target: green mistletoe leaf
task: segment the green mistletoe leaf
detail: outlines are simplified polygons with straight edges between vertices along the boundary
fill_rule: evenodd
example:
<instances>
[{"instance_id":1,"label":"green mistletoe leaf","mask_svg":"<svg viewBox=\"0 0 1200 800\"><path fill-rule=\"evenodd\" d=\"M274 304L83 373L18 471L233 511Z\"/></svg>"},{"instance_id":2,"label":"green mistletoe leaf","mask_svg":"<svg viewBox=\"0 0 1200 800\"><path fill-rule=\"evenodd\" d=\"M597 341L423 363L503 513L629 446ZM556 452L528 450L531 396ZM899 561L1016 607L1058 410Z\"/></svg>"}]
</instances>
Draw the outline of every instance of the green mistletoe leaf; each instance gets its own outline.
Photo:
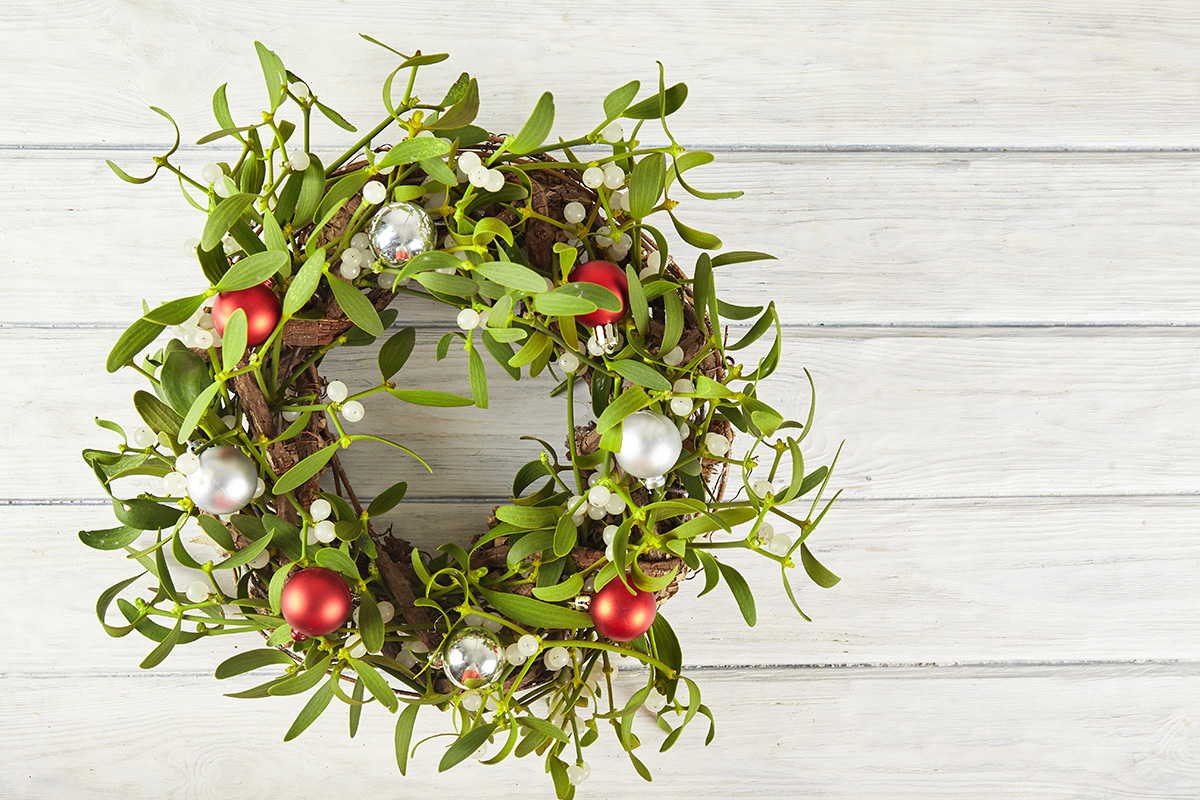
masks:
<instances>
[{"instance_id":1,"label":"green mistletoe leaf","mask_svg":"<svg viewBox=\"0 0 1200 800\"><path fill-rule=\"evenodd\" d=\"M267 532L264 536L246 547L236 551L233 555L217 564L212 568L216 570L238 568L246 565L259 555L268 545L273 537L273 532Z\"/></svg>"},{"instance_id":2,"label":"green mistletoe leaf","mask_svg":"<svg viewBox=\"0 0 1200 800\"><path fill-rule=\"evenodd\" d=\"M275 484L273 490L277 496L293 491L321 471L336 452L338 445L334 444L326 447L306 457L286 472Z\"/></svg>"},{"instance_id":3,"label":"green mistletoe leaf","mask_svg":"<svg viewBox=\"0 0 1200 800\"><path fill-rule=\"evenodd\" d=\"M480 99L478 84L476 78L469 78L463 96L440 115L438 119L424 125L428 130L450 130L470 125L478 115Z\"/></svg>"},{"instance_id":4,"label":"green mistletoe leaf","mask_svg":"<svg viewBox=\"0 0 1200 800\"><path fill-rule=\"evenodd\" d=\"M416 333L414 328L408 327L392 335L382 346L378 355L378 363L383 380L388 381L403 368L414 348L415 344Z\"/></svg>"},{"instance_id":5,"label":"green mistletoe leaf","mask_svg":"<svg viewBox=\"0 0 1200 800\"><path fill-rule=\"evenodd\" d=\"M388 683L373 666L363 661L351 657L348 661L357 674L361 682L373 696L387 709L394 712L398 706L398 699Z\"/></svg>"},{"instance_id":6,"label":"green mistletoe leaf","mask_svg":"<svg viewBox=\"0 0 1200 800\"><path fill-rule=\"evenodd\" d=\"M625 111L636 96L640 88L640 81L633 80L609 93L603 102L606 120L614 120Z\"/></svg>"},{"instance_id":7,"label":"green mistletoe leaf","mask_svg":"<svg viewBox=\"0 0 1200 800\"><path fill-rule=\"evenodd\" d=\"M185 415L179 431L175 440L180 444L186 443L202 417L206 412L223 384L219 382L213 382L203 389L195 399Z\"/></svg>"},{"instance_id":8,"label":"green mistletoe leaf","mask_svg":"<svg viewBox=\"0 0 1200 800\"><path fill-rule=\"evenodd\" d=\"M220 292L235 291L245 289L260 284L280 271L290 261L287 252L271 251L264 251L246 257L234 263L214 287Z\"/></svg>"},{"instance_id":9,"label":"green mistletoe leaf","mask_svg":"<svg viewBox=\"0 0 1200 800\"><path fill-rule=\"evenodd\" d=\"M479 591L487 601L491 605L504 616L515 621L540 628L569 629L579 629L590 628L592 624L590 616L578 611L540 601L530 597L486 589L480 587Z\"/></svg>"},{"instance_id":10,"label":"green mistletoe leaf","mask_svg":"<svg viewBox=\"0 0 1200 800\"><path fill-rule=\"evenodd\" d=\"M566 743L570 741L569 735L559 727L545 720L536 717L526 716L516 718L517 724L525 728L536 731L547 737Z\"/></svg>"},{"instance_id":11,"label":"green mistletoe leaf","mask_svg":"<svg viewBox=\"0 0 1200 800\"><path fill-rule=\"evenodd\" d=\"M658 391L669 391L673 388L671 382L652 367L640 361L629 359L611 362L609 366L616 373L630 382Z\"/></svg>"},{"instance_id":12,"label":"green mistletoe leaf","mask_svg":"<svg viewBox=\"0 0 1200 800\"><path fill-rule=\"evenodd\" d=\"M276 211L281 222L287 219L286 213L294 209L293 225L302 225L312 221L325 190L325 181L324 168L316 155L310 153L310 165L300 174L293 173L280 196ZM289 191L294 178L296 179L295 188Z\"/></svg>"},{"instance_id":13,"label":"green mistletoe leaf","mask_svg":"<svg viewBox=\"0 0 1200 800\"><path fill-rule=\"evenodd\" d=\"M324 657L301 672L290 676L269 689L269 694L273 696L286 696L300 694L308 691L319 683L324 676L332 660L332 655L325 655Z\"/></svg>"},{"instance_id":14,"label":"green mistletoe leaf","mask_svg":"<svg viewBox=\"0 0 1200 800\"><path fill-rule=\"evenodd\" d=\"M272 110L276 109L282 102L284 95L285 74L278 56L264 46L261 42L255 41L255 46L263 73L269 96Z\"/></svg>"},{"instance_id":15,"label":"green mistletoe leaf","mask_svg":"<svg viewBox=\"0 0 1200 800\"><path fill-rule=\"evenodd\" d=\"M143 669L151 669L163 661L170 653L179 641L183 620L180 614L174 627L166 638L153 649L139 665Z\"/></svg>"},{"instance_id":16,"label":"green mistletoe leaf","mask_svg":"<svg viewBox=\"0 0 1200 800\"><path fill-rule=\"evenodd\" d=\"M265 648L240 653L229 658L219 664L214 673L216 679L226 679L267 666L275 664L293 664L292 658L285 653L277 649Z\"/></svg>"},{"instance_id":17,"label":"green mistletoe leaf","mask_svg":"<svg viewBox=\"0 0 1200 800\"><path fill-rule=\"evenodd\" d=\"M78 535L82 543L89 547L99 550L117 550L130 544L142 534L142 529L126 526L120 526L115 528L92 531L80 531Z\"/></svg>"},{"instance_id":18,"label":"green mistletoe leaf","mask_svg":"<svg viewBox=\"0 0 1200 800\"><path fill-rule=\"evenodd\" d=\"M173 508L148 499L113 500L113 512L116 517L123 525L145 531L162 529L174 526L183 512L178 508Z\"/></svg>"},{"instance_id":19,"label":"green mistletoe leaf","mask_svg":"<svg viewBox=\"0 0 1200 800\"><path fill-rule=\"evenodd\" d=\"M165 400L179 414L186 415L195 400L213 381L207 363L198 355L188 349L177 349L171 351L166 358L161 371L161 389Z\"/></svg>"},{"instance_id":20,"label":"green mistletoe leaf","mask_svg":"<svg viewBox=\"0 0 1200 800\"><path fill-rule=\"evenodd\" d=\"M754 627L757 620L755 602L749 585L745 579L736 569L729 565L721 562L717 562L721 575L729 587L748 626Z\"/></svg>"},{"instance_id":21,"label":"green mistletoe leaf","mask_svg":"<svg viewBox=\"0 0 1200 800\"><path fill-rule=\"evenodd\" d=\"M237 308L226 322L221 346L222 362L222 367L225 372L231 372L236 368L245 352L248 338L248 326L246 312L241 308Z\"/></svg>"},{"instance_id":22,"label":"green mistletoe leaf","mask_svg":"<svg viewBox=\"0 0 1200 800\"><path fill-rule=\"evenodd\" d=\"M427 159L445 156L450 151L450 143L442 139L434 137L418 137L402 141L388 150L376 164L377 169L403 165Z\"/></svg>"},{"instance_id":23,"label":"green mistletoe leaf","mask_svg":"<svg viewBox=\"0 0 1200 800\"><path fill-rule=\"evenodd\" d=\"M439 763L438 771L443 772L453 767L471 755L485 743L497 727L497 723L490 723L475 728L465 733L454 742L446 751Z\"/></svg>"},{"instance_id":24,"label":"green mistletoe leaf","mask_svg":"<svg viewBox=\"0 0 1200 800\"><path fill-rule=\"evenodd\" d=\"M495 512L497 519L522 529L533 530L551 527L559 520L560 508L542 506L538 507L506 505L498 507Z\"/></svg>"},{"instance_id":25,"label":"green mistletoe leaf","mask_svg":"<svg viewBox=\"0 0 1200 800\"><path fill-rule=\"evenodd\" d=\"M208 251L214 249L233 225L251 205L257 196L249 193L237 193L221 200L209 216L206 222L200 245L201 249Z\"/></svg>"},{"instance_id":26,"label":"green mistletoe leaf","mask_svg":"<svg viewBox=\"0 0 1200 800\"><path fill-rule=\"evenodd\" d=\"M483 263L474 267L472 271L495 283L508 287L527 294L536 294L546 291L546 284L544 278L530 268L512 262L500 261Z\"/></svg>"},{"instance_id":27,"label":"green mistletoe leaf","mask_svg":"<svg viewBox=\"0 0 1200 800\"><path fill-rule=\"evenodd\" d=\"M602 434L618 425L626 418L637 411L650 405L652 398L639 386L625 391L605 409L597 421L597 431Z\"/></svg>"},{"instance_id":28,"label":"green mistletoe leaf","mask_svg":"<svg viewBox=\"0 0 1200 800\"><path fill-rule=\"evenodd\" d=\"M839 583L841 579L817 560L808 547L807 543L802 543L800 548L802 565L810 578L815 583L823 588L830 588Z\"/></svg>"},{"instance_id":29,"label":"green mistletoe leaf","mask_svg":"<svg viewBox=\"0 0 1200 800\"><path fill-rule=\"evenodd\" d=\"M713 234L704 232L690 227L681 222L672 212L667 211L677 232L685 242L700 249L713 250L719 249L723 246L721 240Z\"/></svg>"},{"instance_id":30,"label":"green mistletoe leaf","mask_svg":"<svg viewBox=\"0 0 1200 800\"><path fill-rule=\"evenodd\" d=\"M361 594L359 613L359 624L362 641L368 652L376 653L380 651L383 645L384 637L384 624L374 596L370 592L364 590Z\"/></svg>"},{"instance_id":31,"label":"green mistletoe leaf","mask_svg":"<svg viewBox=\"0 0 1200 800\"><path fill-rule=\"evenodd\" d=\"M458 274L445 274L437 272L426 271L417 274L415 278L422 286L431 291L446 295L461 297L470 297L479 292L479 283Z\"/></svg>"},{"instance_id":32,"label":"green mistletoe leaf","mask_svg":"<svg viewBox=\"0 0 1200 800\"><path fill-rule=\"evenodd\" d=\"M523 155L539 147L547 138L552 127L555 115L555 109L552 93L547 91L542 94L529 118L516 136L511 138L507 143L507 149L514 154Z\"/></svg>"},{"instance_id":33,"label":"green mistletoe leaf","mask_svg":"<svg viewBox=\"0 0 1200 800\"><path fill-rule=\"evenodd\" d=\"M136 410L149 427L157 433L166 433L173 441L178 434L182 421L181 416L152 394L139 389L134 395L133 399Z\"/></svg>"},{"instance_id":34,"label":"green mistletoe leaf","mask_svg":"<svg viewBox=\"0 0 1200 800\"><path fill-rule=\"evenodd\" d=\"M360 579L357 567L353 559L344 552L339 549L331 547L325 547L317 551L315 559L319 565L338 572L356 581Z\"/></svg>"},{"instance_id":35,"label":"green mistletoe leaf","mask_svg":"<svg viewBox=\"0 0 1200 800\"><path fill-rule=\"evenodd\" d=\"M143 318L136 321L122 334L110 352L106 361L106 371L111 374L132 361L134 357L153 342L164 329L165 325L147 320Z\"/></svg>"},{"instance_id":36,"label":"green mistletoe leaf","mask_svg":"<svg viewBox=\"0 0 1200 800\"><path fill-rule=\"evenodd\" d=\"M304 732L324 711L328 706L334 695L334 689L337 676L335 675L318 689L309 700L285 735L284 741L290 741Z\"/></svg>"},{"instance_id":37,"label":"green mistletoe leaf","mask_svg":"<svg viewBox=\"0 0 1200 800\"><path fill-rule=\"evenodd\" d=\"M421 705L410 702L398 716L394 737L395 753L398 769L402 776L406 774L407 762L411 740L416 717Z\"/></svg>"},{"instance_id":38,"label":"green mistletoe leaf","mask_svg":"<svg viewBox=\"0 0 1200 800\"><path fill-rule=\"evenodd\" d=\"M351 132L356 132L357 128L349 122L339 113L330 107L314 99L314 104L318 110L332 122L336 125L344 130Z\"/></svg>"},{"instance_id":39,"label":"green mistletoe leaf","mask_svg":"<svg viewBox=\"0 0 1200 800\"><path fill-rule=\"evenodd\" d=\"M146 313L142 318L152 322L167 325L180 325L187 321L209 295L202 293L200 294L178 299L164 304Z\"/></svg>"},{"instance_id":40,"label":"green mistletoe leaf","mask_svg":"<svg viewBox=\"0 0 1200 800\"><path fill-rule=\"evenodd\" d=\"M686 84L681 82L674 85L662 92L646 99L626 109L622 115L624 118L646 120L655 119L675 113L684 103L688 94L688 88Z\"/></svg>"},{"instance_id":41,"label":"green mistletoe leaf","mask_svg":"<svg viewBox=\"0 0 1200 800\"><path fill-rule=\"evenodd\" d=\"M404 482L398 482L380 493L368 506L367 513L369 517L376 517L387 513L400 503L407 492L408 484Z\"/></svg>"},{"instance_id":42,"label":"green mistletoe leaf","mask_svg":"<svg viewBox=\"0 0 1200 800\"><path fill-rule=\"evenodd\" d=\"M408 389L390 389L386 390L393 396L410 404L434 407L456 407L474 405L473 399L450 393L436 390Z\"/></svg>"},{"instance_id":43,"label":"green mistletoe leaf","mask_svg":"<svg viewBox=\"0 0 1200 800\"><path fill-rule=\"evenodd\" d=\"M328 280L332 288L335 299L348 319L360 328L374 336L382 335L384 329L378 313L369 300L355 287L350 283L337 277L329 276Z\"/></svg>"},{"instance_id":44,"label":"green mistletoe leaf","mask_svg":"<svg viewBox=\"0 0 1200 800\"><path fill-rule=\"evenodd\" d=\"M715 268L740 263L751 262L761 260L776 260L777 256L755 251L730 251L712 257L712 266Z\"/></svg>"},{"instance_id":45,"label":"green mistletoe leaf","mask_svg":"<svg viewBox=\"0 0 1200 800\"><path fill-rule=\"evenodd\" d=\"M289 317L294 315L306 305L318 287L322 275L326 266L325 257L325 247L320 247L310 255L297 273L286 293L283 304L283 313Z\"/></svg>"},{"instance_id":46,"label":"green mistletoe leaf","mask_svg":"<svg viewBox=\"0 0 1200 800\"><path fill-rule=\"evenodd\" d=\"M631 217L642 219L650 214L663 191L665 182L665 159L662 153L654 153L644 157L636 164L630 177L628 197Z\"/></svg>"}]
</instances>

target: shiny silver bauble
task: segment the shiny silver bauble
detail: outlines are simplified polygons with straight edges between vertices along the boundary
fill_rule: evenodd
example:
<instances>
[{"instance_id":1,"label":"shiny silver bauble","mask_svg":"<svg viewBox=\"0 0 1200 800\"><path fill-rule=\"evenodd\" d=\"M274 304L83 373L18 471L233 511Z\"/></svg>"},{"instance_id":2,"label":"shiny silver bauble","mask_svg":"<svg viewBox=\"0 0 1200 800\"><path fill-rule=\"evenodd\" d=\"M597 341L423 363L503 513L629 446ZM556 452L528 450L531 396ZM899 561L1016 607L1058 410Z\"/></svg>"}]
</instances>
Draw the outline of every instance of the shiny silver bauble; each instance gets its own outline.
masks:
<instances>
[{"instance_id":1,"label":"shiny silver bauble","mask_svg":"<svg viewBox=\"0 0 1200 800\"><path fill-rule=\"evenodd\" d=\"M199 453L199 467L187 477L188 495L199 508L211 514L224 515L239 511L253 499L257 488L258 476L256 466L250 457L237 447L229 446L218 446L209 448Z\"/></svg>"},{"instance_id":2,"label":"shiny silver bauble","mask_svg":"<svg viewBox=\"0 0 1200 800\"><path fill-rule=\"evenodd\" d=\"M367 225L366 232L372 252L376 258L393 267L401 266L411 258L433 249L436 242L436 229L431 217L423 208L408 202L395 202L383 206L378 210Z\"/></svg>"},{"instance_id":3,"label":"shiny silver bauble","mask_svg":"<svg viewBox=\"0 0 1200 800\"><path fill-rule=\"evenodd\" d=\"M643 480L648 488L656 488L663 485L665 473L674 467L682 451L682 441L677 425L661 413L645 410L636 412L625 419L622 424L622 443L619 451L615 453L616 462L628 473Z\"/></svg>"},{"instance_id":4,"label":"shiny silver bauble","mask_svg":"<svg viewBox=\"0 0 1200 800\"><path fill-rule=\"evenodd\" d=\"M505 664L502 644L496 635L485 628L473 627L463 629L451 635L443 646L440 657L444 672L450 681L460 688L469 689L482 688L498 679Z\"/></svg>"}]
</instances>

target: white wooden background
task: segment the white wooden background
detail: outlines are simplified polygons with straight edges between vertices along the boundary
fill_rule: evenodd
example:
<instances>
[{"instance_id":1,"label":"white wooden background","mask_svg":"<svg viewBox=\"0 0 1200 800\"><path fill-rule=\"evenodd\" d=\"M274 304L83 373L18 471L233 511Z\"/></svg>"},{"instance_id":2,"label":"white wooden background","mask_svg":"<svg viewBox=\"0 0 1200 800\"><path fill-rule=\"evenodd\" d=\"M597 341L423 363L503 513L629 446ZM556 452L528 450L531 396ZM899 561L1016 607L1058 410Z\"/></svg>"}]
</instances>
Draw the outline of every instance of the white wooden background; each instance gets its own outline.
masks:
<instances>
[{"instance_id":1,"label":"white wooden background","mask_svg":"<svg viewBox=\"0 0 1200 800\"><path fill-rule=\"evenodd\" d=\"M130 572L118 557L84 549L75 531L108 525L108 507L77 453L107 440L92 415L133 423L134 376L103 374L104 353L140 307L199 288L181 244L203 224L165 178L140 189L117 182L102 162L112 157L137 174L170 138L149 103L169 109L192 141L213 128L208 98L222 81L243 120L264 98L251 41L262 38L329 103L368 128L380 116L379 84L393 62L355 34L364 30L405 49L453 52L453 60L422 75L430 96L463 69L480 76L488 127L515 130L544 88L556 93L559 134L590 129L603 93L633 78L654 81L656 58L692 92L672 127L685 143L717 152L703 184L748 190L739 202L688 205L685 218L736 248L774 251L781 261L721 270L718 290L735 302L779 301L786 328L785 367L769 392L787 411L800 414L804 365L821 390L812 460L848 441L834 482L847 491L812 543L844 580L835 590L802 589L811 625L792 615L772 570L734 558L759 584L760 625L746 630L725 590L697 602L693 585L666 608L718 722L718 740L706 750L698 727L664 758L648 754L656 782L646 787L610 744L591 750L595 774L580 796L874 798L1194 798L1200 795L1200 232L1200 6L1181 2L840 2L821 0L510 2L7 0L0 8L0 354L7 413L0 417L0 550L5 568L0 594L0 797L177 798L466 796L546 796L549 786L534 761L434 773L432 750L406 780L394 773L389 716L370 710L352 743L340 713L330 713L293 744L280 741L302 700L228 700L210 674L230 644L181 647L157 671L139 671L145 640L108 640L93 620L95 595ZM423 543L471 535L530 451L518 434L562 435L557 424L531 428L530 405L557 418L560 407L498 377L491 412L420 410L397 403L368 403L367 427L403 438L434 461L435 478L364 448L350 463L368 493L405 476L413 493L395 516L398 530ZM463 363L432 369L431 346L450 319L405 306L422 335L407 380L466 385ZM371 380L370 354L345 354L336 370L353 387ZM185 146L180 160L194 167L212 159L209 150Z\"/></svg>"}]
</instances>

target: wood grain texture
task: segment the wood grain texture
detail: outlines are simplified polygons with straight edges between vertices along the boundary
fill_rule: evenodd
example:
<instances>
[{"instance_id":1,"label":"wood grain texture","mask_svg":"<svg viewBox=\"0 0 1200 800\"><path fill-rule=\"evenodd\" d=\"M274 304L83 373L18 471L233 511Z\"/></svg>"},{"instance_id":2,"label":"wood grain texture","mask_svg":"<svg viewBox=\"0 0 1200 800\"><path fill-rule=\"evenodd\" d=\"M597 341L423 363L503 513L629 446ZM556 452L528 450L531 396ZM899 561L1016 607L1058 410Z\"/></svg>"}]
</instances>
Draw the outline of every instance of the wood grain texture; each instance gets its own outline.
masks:
<instances>
[{"instance_id":1,"label":"wood grain texture","mask_svg":"<svg viewBox=\"0 0 1200 800\"><path fill-rule=\"evenodd\" d=\"M165 178L141 188L119 184L102 162L112 157L137 175L170 141L169 125L145 106L165 107L185 129L179 162L196 170L220 151L188 144L213 128L208 98L224 80L238 120L256 119L264 97L252 41L264 40L329 103L366 128L383 118L378 86L394 59L355 35L366 30L401 48L452 52L452 60L423 74L421 93L434 100L462 69L480 76L488 128L516 131L544 88L556 93L558 135L594 127L602 94L632 78L689 82L692 99L672 121L676 136L719 157L696 176L703 189L746 189L743 201L683 204L681 218L739 248L773 251L781 260L718 272L721 296L743 305L775 301L786 324L783 368L763 393L791 417L807 414L806 365L819 385L817 422L806 455L811 466L848 439L833 484L847 491L810 543L843 582L829 591L795 579L811 625L793 616L774 565L724 550L755 587L760 623L747 629L725 588L699 600L694 580L665 609L718 721L718 741L704 750L700 725L665 757L641 752L657 775L648 788L610 744L587 751L595 773L579 796L900 798L1176 798L1200 797L1200 590L1200 350L1200 282L1195 165L1200 7L1186 0L977 3L959 0L613 2L396 4L384 0L152 3L135 0L12 0L0 8L0 365L10 405L0 420L0 545L9 568L0 584L0 626L11 642L0 651L0 798L197 798L439 796L485 790L498 800L546 793L549 784L536 762L435 774L437 740L424 746L408 779L394 773L391 720L369 708L358 740L346 740L344 710L334 709L295 743L280 741L303 699L237 702L210 676L215 665L255 637L181 647L155 672L135 668L149 642L105 637L93 617L96 594L135 572L117 555L86 550L75 531L111 525L110 512L77 453L112 439L90 422L94 414L137 425L130 400L137 376L104 374L103 356L140 305L199 291L198 273L181 246L202 224ZM562 440L562 400L547 398L548 380L516 385L492 369L492 410L428 410L371 397L362 431L395 435L432 459L434 477L385 451L356 446L346 463L364 495L406 478L410 497L387 518L401 535L427 546L477 533L519 464L536 454L520 434ZM435 366L431 350L451 314L408 302L400 320L421 330L402 383L467 392L462 354ZM373 385L375 348L338 352L325 371L357 390ZM355 138L320 121L313 135L323 156ZM621 691L633 692L639 675L627 669ZM660 739L641 719L649 752ZM689 270L696 251L675 248Z\"/></svg>"},{"instance_id":2,"label":"wood grain texture","mask_svg":"<svg viewBox=\"0 0 1200 800\"><path fill-rule=\"evenodd\" d=\"M747 552L718 552L755 586L759 623L748 629L725 587L697 599L703 580L689 580L663 610L681 641L688 665L907 665L1200 659L1200 543L1195 535L1200 498L1115 498L1111 500L872 501L847 503L835 508L808 541L821 560L844 579L837 587L825 591L810 583L799 568L789 572L801 605L814 620L807 624L795 616L782 590L779 567ZM103 634L94 618L94 600L104 589L139 572L122 554L87 550L76 537L77 530L111 526L106 506L3 506L0 545L12 563L28 565L0 585L0 629L21 629L29 619L28 599L43 595L46 586L75 586L55 599L54 637L30 637L18 647L0 651L0 672L71 675L132 672L153 644L136 634L114 641ZM446 540L466 544L491 508L486 502L406 502L384 519L402 536L430 550ZM207 675L237 648L262 646L258 636L213 638L176 649L162 669ZM200 544L199 530L187 528L188 550L201 562L218 557L213 547ZM200 576L171 560L171 570L179 587ZM777 522L779 533L795 533Z\"/></svg>"},{"instance_id":3,"label":"wood grain texture","mask_svg":"<svg viewBox=\"0 0 1200 800\"><path fill-rule=\"evenodd\" d=\"M1200 422L1193 412L1200 400L1200 339L1191 330L1142 332L980 330L948 339L935 330L789 331L782 354L789 371L763 384L760 395L790 419L806 419L810 392L800 367L811 367L818 389L818 413L804 453L809 464L829 463L843 438L848 439L833 482L851 498L906 498L1195 493L1200 479ZM392 448L359 444L342 457L359 491L370 497L398 480L410 480L411 497L504 498L520 465L538 456L538 444L518 440L521 435L535 435L560 445L565 440L564 400L549 396L550 380L515 383L491 363L491 409L413 407L382 394L365 398L366 418L355 430L396 438L428 459L434 474ZM24 330L0 330L0 345L12 360L39 370L43 395L15 399L17 415L0 418L0 437L18 450L40 454L6 481L5 496L26 499L101 497L90 472L76 460L82 448L116 445L115 436L92 425L92 414L133 427L140 424L129 397L144 384L136 374L105 375L102 362L114 338L113 330L39 329L37 339ZM397 378L401 388L438 388L468 394L465 359L461 351L435 364L436 331L422 330L414 356ZM377 384L374 347L340 349L325 362L325 377L342 379L354 393ZM580 404L577 419L586 419L587 407Z\"/></svg>"},{"instance_id":4,"label":"wood grain texture","mask_svg":"<svg viewBox=\"0 0 1200 800\"><path fill-rule=\"evenodd\" d=\"M145 4L120 0L17 1L0 10L0 68L36 79L14 81L5 96L9 121L0 142L17 145L165 142L170 131L146 106L163 106L193 131L215 129L208 111L212 90L228 80L236 119L256 118L264 96L252 42L261 38L326 101L367 130L385 115L377 88L395 62L390 54L357 38L357 31L370 32L407 51L452 52L453 60L428 71L422 93L437 99L462 69L482 78L488 127L515 132L544 88L554 91L560 108L557 132L588 130L599 123L601 95L635 77L649 87L657 81L656 58L666 63L668 81L689 81L693 95L674 126L688 141L725 144L767 143L801 147L876 146L1194 148L1194 120L1200 105L1193 88L1200 75L1194 52L1200 25L1195 4L1182 0L1149 4L1132 1L980 4L964 0L915 3L753 0L732 7L718 1L564 3L548 14L545 5L524 0L494 6L465 2L398 5L380 0L327 3L322 0Z\"/></svg>"},{"instance_id":5,"label":"wood grain texture","mask_svg":"<svg viewBox=\"0 0 1200 800\"><path fill-rule=\"evenodd\" d=\"M1017 673L1005 668L800 670L719 670L698 675L704 697L718 719L717 740L705 749L703 725L687 732L665 756L655 752L661 736L648 718L634 726L645 743L639 754L654 772L654 784L646 786L605 734L587 753L594 772L580 796L623 797L648 791L667 797L797 797L959 800L965 798L1055 800L1096 797L1157 799L1195 797L1200 788L1195 725L1200 673L1194 665L1030 667ZM331 791L364 799L475 793L483 785L497 798L548 795L548 778L532 758L493 768L468 763L440 775L435 772L440 739L422 745L406 779L396 774L392 753L392 720L377 707L367 707L357 740L347 740L344 710L332 708L300 738L285 745L280 739L304 698L246 701L220 697L210 679L164 674L151 676L99 675L67 682L20 676L0 678L7 701L0 709L0 746L24 754L20 763L0 772L0 793L7 797L252 798L286 791L297 799L327 797ZM447 720L425 711L418 719L418 734L448 730ZM638 686L635 675L625 672L617 690L628 695ZM85 744L87 758L64 740Z\"/></svg>"},{"instance_id":6,"label":"wood grain texture","mask_svg":"<svg viewBox=\"0 0 1200 800\"><path fill-rule=\"evenodd\" d=\"M777 255L779 260L738 265L717 271L718 290L731 302L752 306L777 301L783 322L806 325L893 325L1200 324L1200 271L1194 267L1200 240L1194 221L1200 213L1193 156L1176 154L1150 155L746 153L720 153L717 162L692 174L705 188L746 190L745 199L710 203L684 196L679 213L687 223L722 236L728 248L761 250ZM203 230L203 216L186 205L169 175L141 188L120 183L103 162L111 157L135 174L150 164L151 152L108 151L10 153L3 158L10 189L0 189L0 259L9 262L5 293L0 294L0 323L129 324L144 297L151 305L200 290L202 278L183 242ZM27 258L70 231L79 231L88 241L50 293L41 272L25 268ZM403 318L446 324L453 316L443 307L409 302ZM689 272L698 252L670 233L672 251ZM214 155L189 154L181 163L194 174ZM111 302L94 302L99 288Z\"/></svg>"}]
</instances>

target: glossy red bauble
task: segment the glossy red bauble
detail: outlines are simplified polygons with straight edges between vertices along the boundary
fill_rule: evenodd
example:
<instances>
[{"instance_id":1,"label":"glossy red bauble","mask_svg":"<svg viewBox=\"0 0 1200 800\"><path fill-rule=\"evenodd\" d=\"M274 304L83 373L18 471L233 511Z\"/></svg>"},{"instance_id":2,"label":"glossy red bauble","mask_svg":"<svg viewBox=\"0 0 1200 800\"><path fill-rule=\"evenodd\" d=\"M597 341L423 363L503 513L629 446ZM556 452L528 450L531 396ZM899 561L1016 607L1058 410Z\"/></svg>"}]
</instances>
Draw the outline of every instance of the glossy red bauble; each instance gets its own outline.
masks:
<instances>
[{"instance_id":1,"label":"glossy red bauble","mask_svg":"<svg viewBox=\"0 0 1200 800\"><path fill-rule=\"evenodd\" d=\"M218 293L214 301L212 313L214 325L218 333L223 336L228 320L237 309L242 309L246 314L248 326L247 346L258 346L267 340L281 319L282 311L279 299L267 284L260 284L242 290Z\"/></svg>"},{"instance_id":2,"label":"glossy red bauble","mask_svg":"<svg viewBox=\"0 0 1200 800\"><path fill-rule=\"evenodd\" d=\"M281 594L281 605L282 615L295 632L309 637L322 636L331 633L341 627L351 614L352 606L351 593L345 581L338 572L322 567L309 567L298 572L287 580Z\"/></svg>"},{"instance_id":3,"label":"glossy red bauble","mask_svg":"<svg viewBox=\"0 0 1200 800\"><path fill-rule=\"evenodd\" d=\"M616 312L599 309L588 314L576 316L576 319L583 324L593 328L616 322L624 316L628 305L628 281L625 273L621 267L611 262L596 260L579 265L569 274L568 283L585 282L594 284L610 290L621 299L621 309Z\"/></svg>"},{"instance_id":4,"label":"glossy red bauble","mask_svg":"<svg viewBox=\"0 0 1200 800\"><path fill-rule=\"evenodd\" d=\"M634 589L634 594L618 579L613 579L591 597L589 612L595 629L602 635L614 641L631 641L645 633L651 626L656 616L657 606L655 595L651 592Z\"/></svg>"}]
</instances>

